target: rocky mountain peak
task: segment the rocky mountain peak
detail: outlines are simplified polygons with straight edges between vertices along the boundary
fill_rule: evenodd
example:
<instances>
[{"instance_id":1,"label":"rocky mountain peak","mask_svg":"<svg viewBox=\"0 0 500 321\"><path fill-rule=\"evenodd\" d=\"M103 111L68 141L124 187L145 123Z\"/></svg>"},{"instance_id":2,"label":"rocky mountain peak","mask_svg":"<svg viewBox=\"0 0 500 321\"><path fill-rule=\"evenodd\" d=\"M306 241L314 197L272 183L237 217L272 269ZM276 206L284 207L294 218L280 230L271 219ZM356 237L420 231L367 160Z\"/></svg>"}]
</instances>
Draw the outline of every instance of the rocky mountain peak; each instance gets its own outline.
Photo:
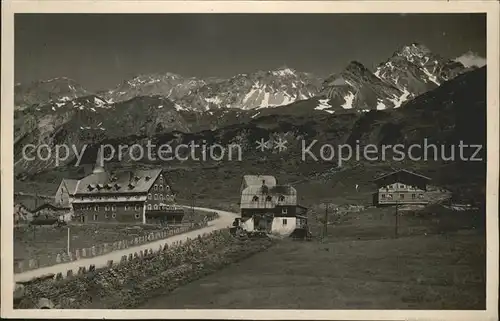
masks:
<instances>
[{"instance_id":1,"label":"rocky mountain peak","mask_svg":"<svg viewBox=\"0 0 500 321\"><path fill-rule=\"evenodd\" d=\"M89 94L89 92L73 79L66 77L57 77L52 79L35 81L27 84L17 83L15 86L15 105L16 109L23 109L35 105L47 104L54 102L66 102L79 97L84 96Z\"/></svg>"},{"instance_id":2,"label":"rocky mountain peak","mask_svg":"<svg viewBox=\"0 0 500 321\"><path fill-rule=\"evenodd\" d=\"M375 75L382 80L403 91L407 90L410 94L412 98L439 86L443 83L455 77L466 70L463 65L444 58L434 53L427 46L417 43L413 43L402 47L393 54L389 59L382 63L376 68Z\"/></svg>"},{"instance_id":3,"label":"rocky mountain peak","mask_svg":"<svg viewBox=\"0 0 500 321\"><path fill-rule=\"evenodd\" d=\"M422 44L415 42L408 45L406 45L402 47L394 53L394 56L402 56L406 58L407 60L411 61L416 58L422 58L427 55L431 55L432 53L429 48Z\"/></svg>"},{"instance_id":4,"label":"rocky mountain peak","mask_svg":"<svg viewBox=\"0 0 500 321\"><path fill-rule=\"evenodd\" d=\"M297 71L284 65L270 72L275 76L295 76Z\"/></svg>"}]
</instances>

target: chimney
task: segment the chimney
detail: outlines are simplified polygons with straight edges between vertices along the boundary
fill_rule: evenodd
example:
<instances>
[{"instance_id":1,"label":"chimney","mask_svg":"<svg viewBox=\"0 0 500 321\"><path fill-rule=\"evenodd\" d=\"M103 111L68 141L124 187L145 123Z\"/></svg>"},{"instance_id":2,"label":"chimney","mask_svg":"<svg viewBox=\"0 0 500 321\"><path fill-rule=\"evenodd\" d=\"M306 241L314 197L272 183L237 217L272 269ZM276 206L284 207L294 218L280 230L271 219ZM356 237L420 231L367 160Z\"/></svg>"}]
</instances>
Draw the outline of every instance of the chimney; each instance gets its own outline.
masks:
<instances>
[{"instance_id":1,"label":"chimney","mask_svg":"<svg viewBox=\"0 0 500 321\"><path fill-rule=\"evenodd\" d=\"M97 153L95 165L93 171L94 174L99 173L105 172L104 167L103 155L102 146L100 146Z\"/></svg>"},{"instance_id":2,"label":"chimney","mask_svg":"<svg viewBox=\"0 0 500 321\"><path fill-rule=\"evenodd\" d=\"M262 194L268 194L269 190L266 184L265 185L265 180L262 180L262 185L261 190Z\"/></svg>"}]
</instances>

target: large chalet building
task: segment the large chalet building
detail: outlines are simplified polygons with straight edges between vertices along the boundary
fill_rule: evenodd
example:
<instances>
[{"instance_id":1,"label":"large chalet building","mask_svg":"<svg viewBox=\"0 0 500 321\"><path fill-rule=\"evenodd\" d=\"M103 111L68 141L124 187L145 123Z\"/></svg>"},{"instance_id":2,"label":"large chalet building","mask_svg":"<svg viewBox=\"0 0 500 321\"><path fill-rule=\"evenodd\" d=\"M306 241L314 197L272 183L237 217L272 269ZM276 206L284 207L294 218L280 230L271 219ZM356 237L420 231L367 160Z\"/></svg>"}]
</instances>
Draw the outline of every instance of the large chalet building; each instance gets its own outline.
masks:
<instances>
[{"instance_id":1,"label":"large chalet building","mask_svg":"<svg viewBox=\"0 0 500 321\"><path fill-rule=\"evenodd\" d=\"M91 174L79 180L73 180L63 179L55 195L55 201L58 206L71 208L73 220L85 223L99 222L120 223L167 224L181 223L184 216L184 210L176 205L175 196L170 183L162 169L150 169L124 170L111 173L106 171L103 167L97 165Z\"/></svg>"},{"instance_id":2,"label":"large chalet building","mask_svg":"<svg viewBox=\"0 0 500 321\"><path fill-rule=\"evenodd\" d=\"M427 190L427 186L430 178L416 173L405 170L399 170L381 176L375 179L374 181L377 186L377 192L373 194L373 199L374 205L380 206L383 205L398 205L409 204L424 205L429 203L429 199Z\"/></svg>"},{"instance_id":3,"label":"large chalet building","mask_svg":"<svg viewBox=\"0 0 500 321\"><path fill-rule=\"evenodd\" d=\"M275 177L268 175L244 175L240 191L241 195L240 206L242 226L248 231L259 230L282 235L291 234L299 230L307 230L307 209L297 204L297 192L295 188L289 185L278 185Z\"/></svg>"}]
</instances>

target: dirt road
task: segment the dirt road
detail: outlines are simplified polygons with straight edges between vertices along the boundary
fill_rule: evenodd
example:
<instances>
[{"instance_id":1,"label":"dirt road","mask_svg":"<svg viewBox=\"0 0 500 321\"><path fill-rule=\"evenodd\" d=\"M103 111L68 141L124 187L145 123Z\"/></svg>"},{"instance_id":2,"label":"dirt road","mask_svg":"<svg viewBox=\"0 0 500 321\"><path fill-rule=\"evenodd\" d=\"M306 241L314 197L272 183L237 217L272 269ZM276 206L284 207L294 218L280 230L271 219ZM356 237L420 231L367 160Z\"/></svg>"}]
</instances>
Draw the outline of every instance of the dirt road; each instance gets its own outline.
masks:
<instances>
[{"instance_id":1,"label":"dirt road","mask_svg":"<svg viewBox=\"0 0 500 321\"><path fill-rule=\"evenodd\" d=\"M188 238L194 238L200 235L217 230L223 229L230 226L237 214L225 211L199 207L195 207L196 210L211 212L218 212L219 216L216 220L209 222L208 226L204 228L177 235L164 239L121 250L116 251L99 256L93 257L56 265L28 271L13 275L16 282L28 281L34 278L52 273L56 274L61 272L65 278L67 270L71 270L75 273L78 271L79 267L86 267L87 268L91 265L95 265L96 268L104 267L110 259L115 262L119 262L123 255L127 255L143 250L152 249L156 251L160 245L169 244L179 241L184 241Z\"/></svg>"}]
</instances>

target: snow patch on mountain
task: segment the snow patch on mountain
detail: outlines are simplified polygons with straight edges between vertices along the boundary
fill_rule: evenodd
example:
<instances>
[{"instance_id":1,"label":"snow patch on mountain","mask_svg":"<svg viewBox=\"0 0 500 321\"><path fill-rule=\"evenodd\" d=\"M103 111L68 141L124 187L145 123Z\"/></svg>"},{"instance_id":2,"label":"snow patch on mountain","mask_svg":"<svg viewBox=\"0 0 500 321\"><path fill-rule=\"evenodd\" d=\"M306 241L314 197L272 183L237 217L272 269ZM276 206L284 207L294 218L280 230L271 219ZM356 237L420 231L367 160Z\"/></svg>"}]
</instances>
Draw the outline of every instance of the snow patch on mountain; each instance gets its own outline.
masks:
<instances>
[{"instance_id":1,"label":"snow patch on mountain","mask_svg":"<svg viewBox=\"0 0 500 321\"><path fill-rule=\"evenodd\" d=\"M284 69L275 70L277 71L272 71L272 74L276 76L280 76L295 75L295 71L289 68L282 68Z\"/></svg>"},{"instance_id":2,"label":"snow patch on mountain","mask_svg":"<svg viewBox=\"0 0 500 321\"><path fill-rule=\"evenodd\" d=\"M423 70L426 75L430 81L431 81L437 85L440 86L440 84L437 79L437 76L428 71L428 69L424 67Z\"/></svg>"},{"instance_id":3,"label":"snow patch on mountain","mask_svg":"<svg viewBox=\"0 0 500 321\"><path fill-rule=\"evenodd\" d=\"M377 99L377 104L376 109L379 110L385 110L387 107L386 106L381 99Z\"/></svg>"},{"instance_id":4,"label":"snow patch on mountain","mask_svg":"<svg viewBox=\"0 0 500 321\"><path fill-rule=\"evenodd\" d=\"M389 100L394 104L394 108L398 108L399 107L410 98L410 93L405 87L403 93L400 97L394 96L394 98L390 99Z\"/></svg>"},{"instance_id":5,"label":"snow patch on mountain","mask_svg":"<svg viewBox=\"0 0 500 321\"><path fill-rule=\"evenodd\" d=\"M319 99L318 101L318 105L313 109L318 110L323 110L328 109L332 107L329 103L329 99Z\"/></svg>"},{"instance_id":6,"label":"snow patch on mountain","mask_svg":"<svg viewBox=\"0 0 500 321\"><path fill-rule=\"evenodd\" d=\"M349 92L347 96L344 97L345 102L341 106L342 108L347 109L352 109L353 107L353 102L355 98L355 95L351 92Z\"/></svg>"},{"instance_id":7,"label":"snow patch on mountain","mask_svg":"<svg viewBox=\"0 0 500 321\"><path fill-rule=\"evenodd\" d=\"M261 112L260 111L255 114L250 117L253 118L254 118L258 116L258 114L259 116Z\"/></svg>"}]
</instances>

